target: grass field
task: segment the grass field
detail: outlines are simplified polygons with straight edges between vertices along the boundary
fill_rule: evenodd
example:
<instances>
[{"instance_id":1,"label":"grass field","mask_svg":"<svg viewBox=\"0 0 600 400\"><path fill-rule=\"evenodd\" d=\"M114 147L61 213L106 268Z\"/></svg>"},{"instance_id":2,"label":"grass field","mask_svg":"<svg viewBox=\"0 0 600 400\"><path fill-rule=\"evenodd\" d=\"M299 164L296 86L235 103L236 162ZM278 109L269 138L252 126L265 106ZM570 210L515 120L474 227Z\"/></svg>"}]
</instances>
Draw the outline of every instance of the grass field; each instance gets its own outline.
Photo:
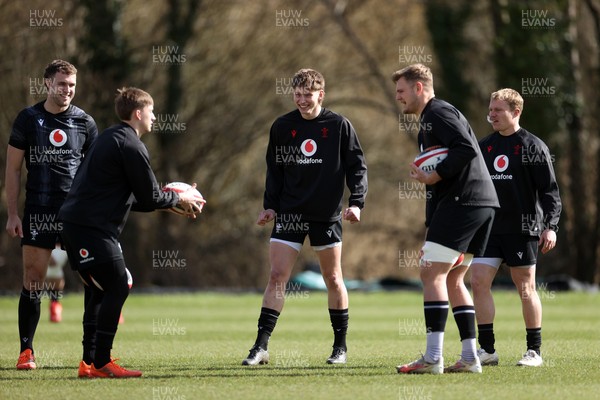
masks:
<instances>
[{"instance_id":1,"label":"grass field","mask_svg":"<svg viewBox=\"0 0 600 400\"><path fill-rule=\"evenodd\" d=\"M544 308L543 353L546 365L539 368L522 368L514 366L525 349L525 335L519 300L514 292L496 293L497 315L495 323L500 366L485 367L482 375L466 374L409 376L396 374L394 366L417 358L425 346L422 298L418 292L351 293L348 365L329 366L324 363L331 350L332 336L324 293L296 292L290 294L270 344L271 364L258 367L241 367L241 361L254 341L261 296L254 294L214 294L143 295L132 293L124 308L125 323L120 326L113 351L121 365L142 370L145 375L141 379L119 380L77 380L77 366L81 358L81 328L82 296L66 295L64 299L64 321L58 325L49 323L46 301L35 341L38 369L34 371L18 371L14 368L18 354L17 297L0 297L0 399L74 399L87 398L110 399L277 399L445 399L597 399L600 392L599 344L600 320L598 295L555 292L541 292ZM446 364L454 362L461 350L456 327L450 315L446 329L445 352Z\"/></svg>"}]
</instances>

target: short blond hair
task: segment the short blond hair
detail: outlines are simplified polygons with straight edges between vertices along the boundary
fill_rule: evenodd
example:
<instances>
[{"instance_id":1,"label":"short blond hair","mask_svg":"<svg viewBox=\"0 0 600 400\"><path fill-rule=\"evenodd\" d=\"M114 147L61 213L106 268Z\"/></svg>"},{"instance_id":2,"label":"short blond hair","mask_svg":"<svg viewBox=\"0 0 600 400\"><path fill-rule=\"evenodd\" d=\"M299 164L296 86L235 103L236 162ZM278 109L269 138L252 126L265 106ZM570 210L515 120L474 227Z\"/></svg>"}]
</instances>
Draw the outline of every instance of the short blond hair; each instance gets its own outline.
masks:
<instances>
[{"instance_id":1,"label":"short blond hair","mask_svg":"<svg viewBox=\"0 0 600 400\"><path fill-rule=\"evenodd\" d=\"M511 111L513 111L518 108L522 113L523 109L524 101L521 95L516 90L508 88L504 88L499 90L492 93L490 100L499 100L504 101L508 104Z\"/></svg>"}]
</instances>

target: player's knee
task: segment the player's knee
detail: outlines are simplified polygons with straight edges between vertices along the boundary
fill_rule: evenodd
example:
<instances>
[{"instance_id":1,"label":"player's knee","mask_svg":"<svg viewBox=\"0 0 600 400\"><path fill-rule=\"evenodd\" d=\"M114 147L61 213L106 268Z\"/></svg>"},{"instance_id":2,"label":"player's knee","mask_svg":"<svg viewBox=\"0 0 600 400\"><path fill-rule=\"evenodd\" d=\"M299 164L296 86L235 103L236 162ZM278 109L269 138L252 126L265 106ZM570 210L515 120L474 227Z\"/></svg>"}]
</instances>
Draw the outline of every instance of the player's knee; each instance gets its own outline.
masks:
<instances>
[{"instance_id":1,"label":"player's knee","mask_svg":"<svg viewBox=\"0 0 600 400\"><path fill-rule=\"evenodd\" d=\"M272 269L270 273L269 282L270 286L278 286L283 284L284 285L284 287L287 282L288 278L288 274L285 272L281 270L277 269Z\"/></svg>"},{"instance_id":2,"label":"player's knee","mask_svg":"<svg viewBox=\"0 0 600 400\"><path fill-rule=\"evenodd\" d=\"M33 266L26 266L24 270L23 279L24 285L28 290L30 285L39 285L41 288L46 277L46 268L41 268L31 265ZM30 289L31 290L42 290L40 289Z\"/></svg>"},{"instance_id":3,"label":"player's knee","mask_svg":"<svg viewBox=\"0 0 600 400\"><path fill-rule=\"evenodd\" d=\"M343 280L343 278L341 274L336 272L330 272L332 273L327 273L323 274L323 278L328 289L340 289L344 287L345 287Z\"/></svg>"},{"instance_id":4,"label":"player's knee","mask_svg":"<svg viewBox=\"0 0 600 400\"><path fill-rule=\"evenodd\" d=\"M44 277L38 274L31 274L29 275L25 275L23 281L23 287L29 291L39 291L44 290Z\"/></svg>"},{"instance_id":5,"label":"player's knee","mask_svg":"<svg viewBox=\"0 0 600 400\"><path fill-rule=\"evenodd\" d=\"M536 288L534 283L526 282L521 282L518 286L519 295L523 301L529 301L538 297L537 293Z\"/></svg>"},{"instance_id":6,"label":"player's knee","mask_svg":"<svg viewBox=\"0 0 600 400\"><path fill-rule=\"evenodd\" d=\"M421 266L419 271L419 275L422 282L427 282L431 281L434 277L433 272L431 267L426 265L422 260L421 262Z\"/></svg>"},{"instance_id":7,"label":"player's knee","mask_svg":"<svg viewBox=\"0 0 600 400\"><path fill-rule=\"evenodd\" d=\"M423 260L421 260L420 270L419 271L420 277L423 282L432 282L436 280L446 280L446 275L440 273L440 269L433 266L431 262Z\"/></svg>"},{"instance_id":8,"label":"player's knee","mask_svg":"<svg viewBox=\"0 0 600 400\"><path fill-rule=\"evenodd\" d=\"M466 287L464 283L464 274L458 274L455 276L452 275L454 274L450 274L447 279L447 284L448 290L461 290L466 288Z\"/></svg>"},{"instance_id":9,"label":"player's knee","mask_svg":"<svg viewBox=\"0 0 600 400\"><path fill-rule=\"evenodd\" d=\"M483 275L476 272L476 269L472 269L471 274L470 282L472 290L477 292L482 291L486 291L490 290L491 286L491 282Z\"/></svg>"}]
</instances>

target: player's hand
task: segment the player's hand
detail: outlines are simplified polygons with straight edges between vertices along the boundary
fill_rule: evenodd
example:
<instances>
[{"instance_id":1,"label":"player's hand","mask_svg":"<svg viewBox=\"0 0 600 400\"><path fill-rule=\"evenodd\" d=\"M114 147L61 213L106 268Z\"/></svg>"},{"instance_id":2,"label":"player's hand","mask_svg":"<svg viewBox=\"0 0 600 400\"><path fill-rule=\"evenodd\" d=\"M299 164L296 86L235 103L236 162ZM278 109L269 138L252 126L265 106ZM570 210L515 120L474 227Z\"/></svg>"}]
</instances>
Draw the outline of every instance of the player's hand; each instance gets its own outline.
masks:
<instances>
[{"instance_id":1,"label":"player's hand","mask_svg":"<svg viewBox=\"0 0 600 400\"><path fill-rule=\"evenodd\" d=\"M433 185L441 180L441 178L437 172L435 171L430 172L426 172L421 169L412 162L410 165L410 177L418 181L427 185Z\"/></svg>"},{"instance_id":2,"label":"player's hand","mask_svg":"<svg viewBox=\"0 0 600 400\"><path fill-rule=\"evenodd\" d=\"M205 203L206 205L206 200L198 197L195 190L191 190L196 188L196 183L193 183L189 189L184 192L179 193L179 203L183 208L185 210L186 216L195 219L197 214L201 213Z\"/></svg>"},{"instance_id":3,"label":"player's hand","mask_svg":"<svg viewBox=\"0 0 600 400\"><path fill-rule=\"evenodd\" d=\"M539 244L542 253L545 254L554 248L557 240L556 234L557 233L550 229L547 229L543 231L540 237Z\"/></svg>"},{"instance_id":4,"label":"player's hand","mask_svg":"<svg viewBox=\"0 0 600 400\"><path fill-rule=\"evenodd\" d=\"M271 209L267 209L260 212L256 223L261 226L263 226L274 219L276 215L275 211Z\"/></svg>"},{"instance_id":5,"label":"player's hand","mask_svg":"<svg viewBox=\"0 0 600 400\"><path fill-rule=\"evenodd\" d=\"M348 221L352 224L359 222L360 222L360 218L361 210L356 206L352 206L345 209L343 215L343 219Z\"/></svg>"},{"instance_id":6,"label":"player's hand","mask_svg":"<svg viewBox=\"0 0 600 400\"><path fill-rule=\"evenodd\" d=\"M14 216L9 216L7 222L6 226L6 230L9 235L9 236L13 238L19 236L17 237L23 238L22 220L17 216L19 215L12 215Z\"/></svg>"}]
</instances>

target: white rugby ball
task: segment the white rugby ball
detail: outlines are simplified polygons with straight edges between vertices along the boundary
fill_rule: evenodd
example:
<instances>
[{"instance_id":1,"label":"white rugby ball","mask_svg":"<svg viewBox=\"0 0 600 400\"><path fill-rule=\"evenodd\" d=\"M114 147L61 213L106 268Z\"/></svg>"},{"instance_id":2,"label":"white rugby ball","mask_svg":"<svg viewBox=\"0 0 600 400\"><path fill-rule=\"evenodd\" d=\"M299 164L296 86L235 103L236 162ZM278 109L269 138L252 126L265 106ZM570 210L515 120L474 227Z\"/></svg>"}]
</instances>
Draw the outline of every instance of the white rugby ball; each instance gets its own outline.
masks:
<instances>
[{"instance_id":1,"label":"white rugby ball","mask_svg":"<svg viewBox=\"0 0 600 400\"><path fill-rule=\"evenodd\" d=\"M177 193L182 193L188 191L192 186L186 183L182 182L173 182L168 184L161 189L164 191L173 191ZM194 194L198 201L197 204L201 209L205 201L202 195L198 190L194 188L193 190ZM178 204L168 210L176 214L181 215L186 215L185 210Z\"/></svg>"},{"instance_id":2,"label":"white rugby ball","mask_svg":"<svg viewBox=\"0 0 600 400\"><path fill-rule=\"evenodd\" d=\"M438 164L446 158L448 154L448 148L440 147L436 147L427 149L418 155L414 160L414 164L422 170L426 172L430 172L434 171Z\"/></svg>"}]
</instances>

